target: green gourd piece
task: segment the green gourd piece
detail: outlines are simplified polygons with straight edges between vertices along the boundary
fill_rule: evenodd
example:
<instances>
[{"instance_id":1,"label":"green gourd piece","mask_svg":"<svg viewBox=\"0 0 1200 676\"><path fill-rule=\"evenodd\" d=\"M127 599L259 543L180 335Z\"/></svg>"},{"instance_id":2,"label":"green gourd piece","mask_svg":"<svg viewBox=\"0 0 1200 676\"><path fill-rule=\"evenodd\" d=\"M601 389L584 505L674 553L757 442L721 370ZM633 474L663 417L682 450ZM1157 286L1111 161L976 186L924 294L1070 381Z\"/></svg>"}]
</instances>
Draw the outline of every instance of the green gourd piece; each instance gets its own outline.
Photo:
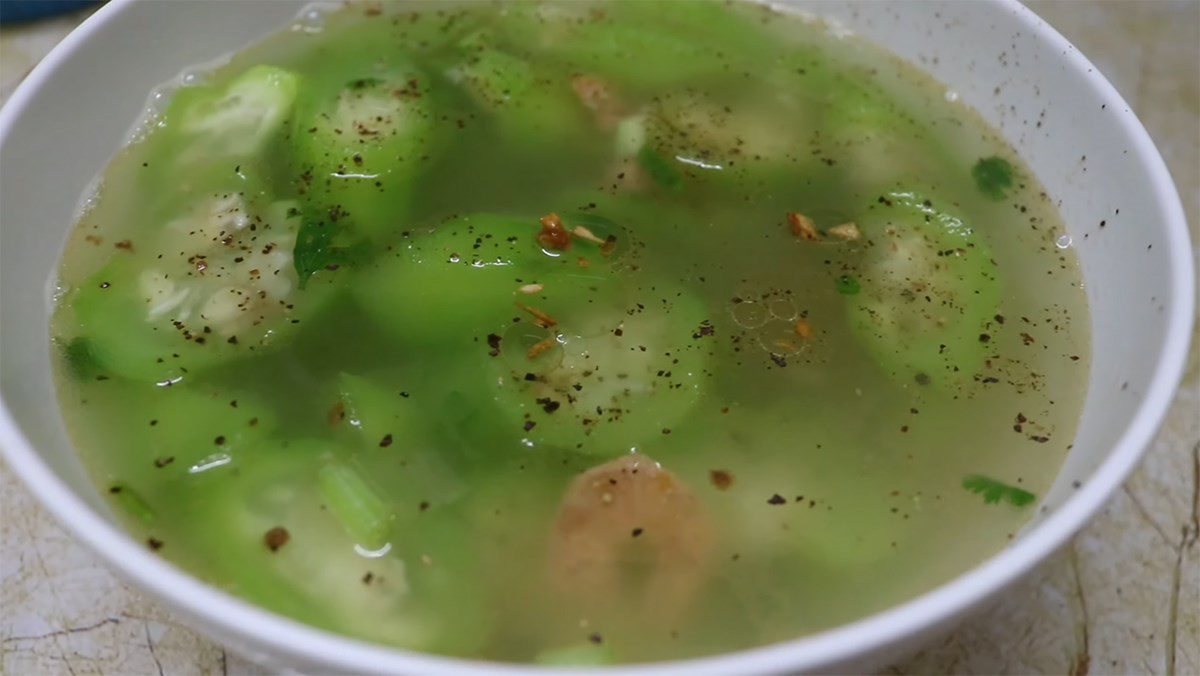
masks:
<instances>
[{"instance_id":1,"label":"green gourd piece","mask_svg":"<svg viewBox=\"0 0 1200 676\"><path fill-rule=\"evenodd\" d=\"M99 457L99 470L112 481L106 485L107 493L116 503L120 512L148 523L154 522L160 506L175 496L165 486L176 478L192 476L211 471L225 471L241 462L247 454L276 428L276 416L261 400L245 393L205 386L191 387L180 385L164 387L115 379L106 379L75 384L69 392L83 400L78 409L81 423L102 443L110 444Z\"/></svg>"},{"instance_id":2,"label":"green gourd piece","mask_svg":"<svg viewBox=\"0 0 1200 676\"><path fill-rule=\"evenodd\" d=\"M109 263L71 291L69 301L75 312L78 336L86 340L96 364L113 374L139 380L172 381L214 365L267 350L283 342L330 297L334 284L331 273L323 272L306 290L300 290L292 262L292 249L299 223L294 202L268 202L266 192L247 185L244 190L213 190L172 219L135 240L131 251L117 251Z\"/></svg>"},{"instance_id":3,"label":"green gourd piece","mask_svg":"<svg viewBox=\"0 0 1200 676\"><path fill-rule=\"evenodd\" d=\"M423 170L432 146L433 114L430 88L422 71L410 66L394 65L385 71L365 73L344 83L341 87L303 97L298 107L293 138L307 228L328 228L335 231L340 244L382 240L405 227L414 179Z\"/></svg>"},{"instance_id":4,"label":"green gourd piece","mask_svg":"<svg viewBox=\"0 0 1200 676\"><path fill-rule=\"evenodd\" d=\"M476 104L492 118L505 139L528 148L552 146L562 140L585 130L587 122L584 108L575 96L565 78L539 72L525 59L495 46L495 41L488 31L476 31L459 42L461 58L446 70L446 77L460 86Z\"/></svg>"},{"instance_id":5,"label":"green gourd piece","mask_svg":"<svg viewBox=\"0 0 1200 676\"><path fill-rule=\"evenodd\" d=\"M254 157L285 127L284 123L290 116L301 85L299 75L274 66L260 65L249 69L229 82L224 88L204 83L177 90L163 115L160 124L166 137L161 141L181 166L188 165L193 172L195 165Z\"/></svg>"},{"instance_id":6,"label":"green gourd piece","mask_svg":"<svg viewBox=\"0 0 1200 676\"><path fill-rule=\"evenodd\" d=\"M528 443L612 457L637 449L648 450L685 418L704 391L712 339L706 306L680 286L661 280L638 278L627 285L611 280L606 284L589 284L586 289L570 289L560 297L548 286L544 307L558 321L554 327L540 328L522 322L514 356L511 330L502 331L501 356L490 358L487 381L495 388L495 400L500 414L509 420L508 427ZM550 340L551 348L535 355L525 345Z\"/></svg>"},{"instance_id":7,"label":"green gourd piece","mask_svg":"<svg viewBox=\"0 0 1200 676\"><path fill-rule=\"evenodd\" d=\"M353 286L359 303L378 323L403 342L420 344L473 342L485 346L490 336L515 316L531 323L537 320L520 306L534 307L539 301L538 284L547 289L583 288L607 275L603 244L573 238L570 248L564 252L543 246L537 239L542 229L537 216L525 217L478 214L451 220L403 237L389 252L366 267ZM600 240L608 238L601 224L589 220L588 230ZM565 218L564 228L585 223Z\"/></svg>"},{"instance_id":8,"label":"green gourd piece","mask_svg":"<svg viewBox=\"0 0 1200 676\"><path fill-rule=\"evenodd\" d=\"M431 401L419 403L391 383L388 373L375 373L365 376L342 373L337 378L338 391L337 424L346 430L345 437L361 458L375 466L392 468L384 478L395 493L395 499L406 504L408 510L435 507L456 502L467 492L463 475L471 470L453 450L426 413ZM439 402L432 393L422 392L422 397Z\"/></svg>"},{"instance_id":9,"label":"green gourd piece","mask_svg":"<svg viewBox=\"0 0 1200 676\"><path fill-rule=\"evenodd\" d=\"M984 241L962 219L916 193L891 193L865 211L857 221L868 242L857 280L861 289L848 298L851 325L856 335L881 366L902 382L931 385L949 391L968 383L983 365L990 348L987 326L997 312L1001 294L997 268Z\"/></svg>"},{"instance_id":10,"label":"green gourd piece","mask_svg":"<svg viewBox=\"0 0 1200 676\"><path fill-rule=\"evenodd\" d=\"M845 178L858 191L869 195L896 190L910 177L936 173L939 167L954 160L926 125L916 119L902 101L873 83L854 80L853 75L839 74L823 87L824 110L830 114L822 121L821 132L822 150L825 156L837 161L840 169L852 168Z\"/></svg>"},{"instance_id":11,"label":"green gourd piece","mask_svg":"<svg viewBox=\"0 0 1200 676\"><path fill-rule=\"evenodd\" d=\"M355 633L371 639L415 650L460 653L478 649L491 630L491 615L487 611L487 593L471 555L471 532L453 511L435 509L393 522L388 529L378 529L385 543L372 551L350 534L359 518L346 519L347 514L373 514L380 510L337 507L343 502L391 506L392 497L369 485L361 467L345 460L353 452L333 441L307 440L263 444L237 474L194 494L194 519L189 525L221 552L212 562L231 583L233 590L269 608L280 610L317 625Z\"/></svg>"},{"instance_id":12,"label":"green gourd piece","mask_svg":"<svg viewBox=\"0 0 1200 676\"><path fill-rule=\"evenodd\" d=\"M500 28L512 43L548 51L580 72L607 77L648 93L657 93L664 87L724 74L749 61L747 51L769 54L775 43L763 40L749 13L731 12L719 2L646 2L608 3L600 13L585 3L515 3L507 8Z\"/></svg>"}]
</instances>

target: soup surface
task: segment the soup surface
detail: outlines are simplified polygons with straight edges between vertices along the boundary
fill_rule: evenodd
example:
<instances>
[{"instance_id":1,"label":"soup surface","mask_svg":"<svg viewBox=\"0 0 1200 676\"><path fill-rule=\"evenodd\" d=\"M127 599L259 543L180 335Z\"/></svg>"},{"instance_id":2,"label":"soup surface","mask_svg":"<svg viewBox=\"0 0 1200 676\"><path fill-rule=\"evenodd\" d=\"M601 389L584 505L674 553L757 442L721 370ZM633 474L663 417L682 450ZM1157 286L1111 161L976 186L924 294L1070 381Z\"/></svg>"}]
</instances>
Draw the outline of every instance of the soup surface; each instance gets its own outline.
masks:
<instances>
[{"instance_id":1,"label":"soup surface","mask_svg":"<svg viewBox=\"0 0 1200 676\"><path fill-rule=\"evenodd\" d=\"M364 4L301 20L213 69L185 75L104 173L64 252L53 331L62 412L97 482L149 548L217 586L293 618L365 639L423 651L500 660L585 664L685 658L781 641L856 619L926 591L1001 549L1031 515L1069 448L1084 393L1088 361L1086 305L1075 258L1051 203L1009 147L940 85L876 48L815 23L749 4Z\"/></svg>"}]
</instances>

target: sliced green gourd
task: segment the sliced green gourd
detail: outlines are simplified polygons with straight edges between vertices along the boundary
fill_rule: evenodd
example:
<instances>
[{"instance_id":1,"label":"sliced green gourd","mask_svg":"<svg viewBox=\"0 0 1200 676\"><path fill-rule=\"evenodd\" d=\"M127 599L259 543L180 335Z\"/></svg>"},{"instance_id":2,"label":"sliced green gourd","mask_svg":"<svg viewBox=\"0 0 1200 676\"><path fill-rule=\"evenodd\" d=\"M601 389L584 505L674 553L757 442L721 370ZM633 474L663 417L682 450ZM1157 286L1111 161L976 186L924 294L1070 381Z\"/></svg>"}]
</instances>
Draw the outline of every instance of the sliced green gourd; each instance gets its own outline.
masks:
<instances>
[{"instance_id":1,"label":"sliced green gourd","mask_svg":"<svg viewBox=\"0 0 1200 676\"><path fill-rule=\"evenodd\" d=\"M391 252L370 264L356 282L355 289L360 305L396 337L410 343L474 343L486 345L494 333L515 316L530 324L537 320L518 305L537 305L537 286L573 288L586 285L591 278L604 275L605 258L598 243L576 240L566 252L542 247L537 238L542 227L537 218L476 214L441 223L429 230L413 232L394 246Z\"/></svg>"},{"instance_id":2,"label":"sliced green gourd","mask_svg":"<svg viewBox=\"0 0 1200 676\"><path fill-rule=\"evenodd\" d=\"M394 444L404 445L409 442L422 440L426 435L427 423L422 419L420 410L401 389L387 384L388 376L365 377L342 372L337 379L338 415L342 424L352 431L352 435L365 444L375 443L385 448Z\"/></svg>"},{"instance_id":3,"label":"sliced green gourd","mask_svg":"<svg viewBox=\"0 0 1200 676\"><path fill-rule=\"evenodd\" d=\"M208 163L255 156L283 129L285 120L291 115L300 86L300 78L292 72L272 66L263 65L253 67L233 79L225 87L203 84L182 88L175 94L160 123L169 139L163 139L164 147L183 164Z\"/></svg>"},{"instance_id":4,"label":"sliced green gourd","mask_svg":"<svg viewBox=\"0 0 1200 676\"><path fill-rule=\"evenodd\" d=\"M551 52L578 71L605 76L646 92L658 93L664 87L715 75L723 75L750 61L747 52L770 53L771 43L762 39L762 34L749 16L729 11L725 4L714 2L624 2L606 4L600 12L587 3L515 3L506 7L502 28L513 43Z\"/></svg>"},{"instance_id":5,"label":"sliced green gourd","mask_svg":"<svg viewBox=\"0 0 1200 676\"><path fill-rule=\"evenodd\" d=\"M372 550L377 550L386 544L394 514L392 508L354 467L342 462L329 462L317 472L317 483L321 498L341 524L346 533L356 542Z\"/></svg>"},{"instance_id":6,"label":"sliced green gourd","mask_svg":"<svg viewBox=\"0 0 1200 676\"><path fill-rule=\"evenodd\" d=\"M809 150L799 142L812 131L812 123L797 114L788 119L771 113L779 105L772 99L774 92L753 90L723 102L693 90L659 95L649 108L625 120L618 128L617 153L627 153L639 136L643 141L633 157L653 185L668 192L699 186L690 196L703 197L713 190L736 191L740 195L753 194L765 180L777 184L793 180L798 167L806 167L811 162Z\"/></svg>"},{"instance_id":7,"label":"sliced green gourd","mask_svg":"<svg viewBox=\"0 0 1200 676\"><path fill-rule=\"evenodd\" d=\"M520 311L514 306L521 285L537 282L539 257L544 257L536 242L537 222L531 219L480 214L441 223L428 231L418 231L400 240L389 253L373 262L359 277L354 288L360 305L389 332L407 342L459 342L483 339L500 319Z\"/></svg>"},{"instance_id":8,"label":"sliced green gourd","mask_svg":"<svg viewBox=\"0 0 1200 676\"><path fill-rule=\"evenodd\" d=\"M371 491L369 499L353 493L367 483L360 471L331 457L347 457L350 451L332 442L308 440L263 445L238 474L195 492L194 520L188 525L220 552L211 562L232 585L234 591L264 605L318 625L353 632L373 640L417 650L458 653L476 650L490 633L491 616L487 611L487 591L471 557L471 532L451 510L431 510L395 520L382 546L370 550L350 534L357 520L344 518L357 510L338 510L321 487L320 475L333 465L339 475L355 477L335 492L335 501L391 503L390 496Z\"/></svg>"},{"instance_id":9,"label":"sliced green gourd","mask_svg":"<svg viewBox=\"0 0 1200 676\"><path fill-rule=\"evenodd\" d=\"M512 346L513 326L500 333L509 337L500 345L501 356L490 358L487 381L495 388L495 402L513 431L528 443L605 456L616 456L636 449L649 450L683 420L704 391L712 340L707 308L681 286L662 280L640 278L599 280L582 288L570 288L560 295L547 286L544 305L558 323L549 329L518 322L519 340ZM546 341L550 347L542 352L526 346Z\"/></svg>"},{"instance_id":10,"label":"sliced green gourd","mask_svg":"<svg viewBox=\"0 0 1200 676\"><path fill-rule=\"evenodd\" d=\"M395 64L386 70L365 72L340 86L305 97L298 109L293 137L299 171L299 188L304 196L305 228L336 230L336 244L347 245L367 240L379 241L406 226L414 178L422 171L432 146L433 116L429 85L419 68ZM303 246L310 237L301 236Z\"/></svg>"},{"instance_id":11,"label":"sliced green gourd","mask_svg":"<svg viewBox=\"0 0 1200 676\"><path fill-rule=\"evenodd\" d=\"M129 251L118 251L104 268L72 290L69 303L76 313L78 336L85 339L96 362L111 373L138 380L173 381L210 366L278 346L330 297L334 281L327 272L301 292L292 262L292 250L299 221L294 202L269 202L269 195L254 182L235 176L225 189L211 190L169 221L140 234Z\"/></svg>"},{"instance_id":12,"label":"sliced green gourd","mask_svg":"<svg viewBox=\"0 0 1200 676\"><path fill-rule=\"evenodd\" d=\"M91 427L125 440L124 457L135 450L147 476L185 472L212 456L227 455L233 461L268 435L277 427L277 417L264 402L246 393L207 385L159 387L150 384L114 381L95 384L82 408ZM137 415L131 417L130 411L137 411Z\"/></svg>"},{"instance_id":13,"label":"sliced green gourd","mask_svg":"<svg viewBox=\"0 0 1200 676\"><path fill-rule=\"evenodd\" d=\"M97 445L94 449L97 473L111 480L108 494L117 504L119 511L145 522L153 522L165 503L174 499L172 492L164 487L172 478L191 476L213 471L225 471L241 462L246 454L277 427L276 415L263 402L245 393L208 386L192 387L180 385L165 387L114 379L75 383L66 396L79 396L77 407L79 429L86 429Z\"/></svg>"},{"instance_id":14,"label":"sliced green gourd","mask_svg":"<svg viewBox=\"0 0 1200 676\"><path fill-rule=\"evenodd\" d=\"M985 243L965 221L937 204L912 192L889 194L866 210L857 221L868 242L857 280L859 289L848 297L851 324L858 338L884 369L904 383L930 384L948 392L970 382L983 364L990 347L987 326L997 312L1001 293L995 264Z\"/></svg>"},{"instance_id":15,"label":"sliced green gourd","mask_svg":"<svg viewBox=\"0 0 1200 676\"><path fill-rule=\"evenodd\" d=\"M473 101L494 119L504 137L527 146L546 146L561 142L566 136L585 130L586 112L572 93L569 83L560 78L537 72L527 60L495 46L494 37L487 30L471 33L458 44L462 58L445 71L447 78L464 89Z\"/></svg>"},{"instance_id":16,"label":"sliced green gourd","mask_svg":"<svg viewBox=\"0 0 1200 676\"><path fill-rule=\"evenodd\" d=\"M705 169L704 165L715 166L754 162L767 159L780 160L790 151L798 135L808 130L796 119L783 119L772 113L766 102L744 101L736 105L727 105L701 93L684 92L661 97L656 108L650 114L650 141L669 151L684 163L699 169Z\"/></svg>"},{"instance_id":17,"label":"sliced green gourd","mask_svg":"<svg viewBox=\"0 0 1200 676\"><path fill-rule=\"evenodd\" d=\"M936 138L895 95L885 91L861 74L839 73L823 89L822 108L826 113L821 129L820 148L824 156L837 162L850 183L863 195L895 190L911 177L935 173L949 158Z\"/></svg>"},{"instance_id":18,"label":"sliced green gourd","mask_svg":"<svg viewBox=\"0 0 1200 676\"><path fill-rule=\"evenodd\" d=\"M363 376L342 373L338 378L338 403L335 407L336 424L346 430L346 437L362 457L376 466L389 468L383 478L409 510L423 505L427 508L456 502L467 492L463 474L469 470L451 450L442 433L427 414L428 407L438 405L435 393L420 392L424 404L413 401L409 392L400 389L386 372Z\"/></svg>"}]
</instances>

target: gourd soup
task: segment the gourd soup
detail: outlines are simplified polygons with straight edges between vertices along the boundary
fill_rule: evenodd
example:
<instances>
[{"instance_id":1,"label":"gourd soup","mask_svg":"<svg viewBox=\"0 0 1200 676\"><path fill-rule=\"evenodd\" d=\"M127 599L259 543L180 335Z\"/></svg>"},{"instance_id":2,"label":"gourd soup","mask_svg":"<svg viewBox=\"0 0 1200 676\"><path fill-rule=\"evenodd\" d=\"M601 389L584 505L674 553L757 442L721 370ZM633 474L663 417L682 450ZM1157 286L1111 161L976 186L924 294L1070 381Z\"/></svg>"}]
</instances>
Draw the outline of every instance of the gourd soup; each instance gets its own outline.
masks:
<instances>
[{"instance_id":1,"label":"gourd soup","mask_svg":"<svg viewBox=\"0 0 1200 676\"><path fill-rule=\"evenodd\" d=\"M327 15L309 15L216 67L183 76L104 172L63 253L52 331L62 412L95 481L146 546L208 582L277 612L335 632L414 650L503 661L579 664L660 660L722 652L789 639L853 620L929 590L998 551L1032 515L1071 443L1088 376L1087 310L1076 259L1051 201L1001 137L926 75L864 41L756 4L650 2L354 5Z\"/></svg>"}]
</instances>

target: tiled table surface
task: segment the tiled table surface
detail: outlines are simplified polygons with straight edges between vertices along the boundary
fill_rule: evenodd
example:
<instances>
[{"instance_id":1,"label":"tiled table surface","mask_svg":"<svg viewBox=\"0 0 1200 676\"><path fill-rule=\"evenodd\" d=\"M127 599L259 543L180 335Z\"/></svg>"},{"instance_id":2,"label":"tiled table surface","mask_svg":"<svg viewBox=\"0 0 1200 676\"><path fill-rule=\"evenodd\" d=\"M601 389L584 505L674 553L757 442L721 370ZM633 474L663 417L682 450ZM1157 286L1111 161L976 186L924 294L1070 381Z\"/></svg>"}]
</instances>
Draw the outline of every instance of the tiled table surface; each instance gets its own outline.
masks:
<instances>
[{"instance_id":1,"label":"tiled table surface","mask_svg":"<svg viewBox=\"0 0 1200 676\"><path fill-rule=\"evenodd\" d=\"M1187 375L1165 426L1144 463L1099 517L1063 550L986 611L888 673L1159 673L1200 674L1200 559L1197 476L1200 471L1200 369L1194 344ZM0 463L0 674L260 673L260 669L193 632L153 600L117 580L94 555L73 540L32 498L7 468ZM1200 221L1200 1L1088 2L1059 0L1031 5L1091 57L1138 112L1165 157L1182 195L1195 242ZM82 14L31 26L0 31L0 100L5 100L30 67L83 18Z\"/></svg>"}]
</instances>

